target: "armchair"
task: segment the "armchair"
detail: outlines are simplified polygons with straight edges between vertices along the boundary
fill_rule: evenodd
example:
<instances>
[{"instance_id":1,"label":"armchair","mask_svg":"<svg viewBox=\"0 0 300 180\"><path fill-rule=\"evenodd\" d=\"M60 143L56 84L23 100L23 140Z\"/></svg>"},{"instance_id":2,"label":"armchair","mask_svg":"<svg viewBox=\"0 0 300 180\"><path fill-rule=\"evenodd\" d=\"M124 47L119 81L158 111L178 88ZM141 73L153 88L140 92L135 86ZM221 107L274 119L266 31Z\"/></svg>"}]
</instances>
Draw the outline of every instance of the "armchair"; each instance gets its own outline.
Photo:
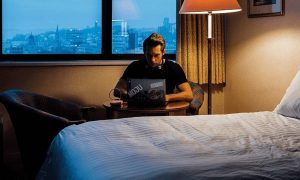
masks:
<instances>
[{"instance_id":1,"label":"armchair","mask_svg":"<svg viewBox=\"0 0 300 180\"><path fill-rule=\"evenodd\" d=\"M187 82L190 84L192 91L193 95L193 99L190 103L189 108L187 110L187 114L190 115L197 115L199 114L199 110L203 103L204 99L204 91L199 84L191 81Z\"/></svg>"},{"instance_id":2,"label":"armchair","mask_svg":"<svg viewBox=\"0 0 300 180\"><path fill-rule=\"evenodd\" d=\"M81 106L70 102L67 102L51 97L16 89L15 89L5 91L0 94L0 101L5 107L11 119L15 132L18 146L19 146L21 157L23 167L29 179L34 179L45 158L49 146L53 139L58 133L61 130L65 127L74 124L79 124L85 122L82 116Z\"/></svg>"},{"instance_id":3,"label":"armchair","mask_svg":"<svg viewBox=\"0 0 300 180\"><path fill-rule=\"evenodd\" d=\"M188 81L189 84L192 90L193 96L193 98L189 105L189 106L186 112L187 112L187 115L197 115L199 114L199 110L201 107L203 103L204 99L204 91L199 84L191 81ZM176 87L175 92L175 93L179 91Z\"/></svg>"}]
</instances>

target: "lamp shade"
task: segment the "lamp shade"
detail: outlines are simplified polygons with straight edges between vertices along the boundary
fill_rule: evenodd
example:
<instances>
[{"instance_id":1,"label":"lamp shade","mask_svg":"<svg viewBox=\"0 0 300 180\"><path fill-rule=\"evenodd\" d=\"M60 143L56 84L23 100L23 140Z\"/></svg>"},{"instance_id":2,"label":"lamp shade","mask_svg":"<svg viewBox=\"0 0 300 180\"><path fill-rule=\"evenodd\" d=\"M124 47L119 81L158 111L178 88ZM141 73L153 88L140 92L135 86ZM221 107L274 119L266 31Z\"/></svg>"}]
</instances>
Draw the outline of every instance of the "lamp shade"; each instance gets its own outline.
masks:
<instances>
[{"instance_id":1,"label":"lamp shade","mask_svg":"<svg viewBox=\"0 0 300 180\"><path fill-rule=\"evenodd\" d=\"M223 13L230 13L234 12L241 11L241 9L237 1L238 0L184 0L184 1L179 12L181 14L206 14L210 13L214 14Z\"/></svg>"}]
</instances>

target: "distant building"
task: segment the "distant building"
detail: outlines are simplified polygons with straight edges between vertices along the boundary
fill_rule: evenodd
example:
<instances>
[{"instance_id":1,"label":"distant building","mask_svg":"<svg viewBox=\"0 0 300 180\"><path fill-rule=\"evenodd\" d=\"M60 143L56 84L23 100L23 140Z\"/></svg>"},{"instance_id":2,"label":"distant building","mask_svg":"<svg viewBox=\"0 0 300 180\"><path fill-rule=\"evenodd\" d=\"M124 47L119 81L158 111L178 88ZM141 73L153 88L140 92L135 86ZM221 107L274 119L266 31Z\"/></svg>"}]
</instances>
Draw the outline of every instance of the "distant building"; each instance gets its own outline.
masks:
<instances>
[{"instance_id":1,"label":"distant building","mask_svg":"<svg viewBox=\"0 0 300 180\"><path fill-rule=\"evenodd\" d=\"M164 18L163 25L158 27L158 33L160 33L165 38L166 42L166 49L167 53L176 53L176 23L171 23L169 22L169 18Z\"/></svg>"},{"instance_id":2,"label":"distant building","mask_svg":"<svg viewBox=\"0 0 300 180\"><path fill-rule=\"evenodd\" d=\"M37 52L37 45L35 39L35 38L32 33L28 36L27 41L27 42L28 43L24 44L23 51L24 54L36 54Z\"/></svg>"},{"instance_id":3,"label":"distant building","mask_svg":"<svg viewBox=\"0 0 300 180\"><path fill-rule=\"evenodd\" d=\"M55 36L55 50L53 50L57 53L60 53L62 48L61 45L60 34L59 33L58 24L56 29Z\"/></svg>"},{"instance_id":4,"label":"distant building","mask_svg":"<svg viewBox=\"0 0 300 180\"><path fill-rule=\"evenodd\" d=\"M138 40L138 34L135 32L130 32L129 35L128 48L129 50L133 50L134 51L138 44L137 41L138 43L137 38Z\"/></svg>"},{"instance_id":5,"label":"distant building","mask_svg":"<svg viewBox=\"0 0 300 180\"><path fill-rule=\"evenodd\" d=\"M127 30L127 22L123 20L113 20L112 23L112 49L113 53L118 53L123 54L121 53L127 52L127 51L129 47L128 40L129 40L129 36Z\"/></svg>"}]
</instances>

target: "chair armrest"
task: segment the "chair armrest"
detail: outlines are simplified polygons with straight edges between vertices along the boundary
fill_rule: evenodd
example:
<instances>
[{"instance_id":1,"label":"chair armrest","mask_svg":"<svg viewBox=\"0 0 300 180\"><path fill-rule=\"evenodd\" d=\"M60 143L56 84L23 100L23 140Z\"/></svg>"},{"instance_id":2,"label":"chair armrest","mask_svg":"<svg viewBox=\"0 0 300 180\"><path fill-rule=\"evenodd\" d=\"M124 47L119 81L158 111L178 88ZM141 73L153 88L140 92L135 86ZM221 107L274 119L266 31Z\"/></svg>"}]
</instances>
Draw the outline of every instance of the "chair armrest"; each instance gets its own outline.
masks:
<instances>
[{"instance_id":1,"label":"chair armrest","mask_svg":"<svg viewBox=\"0 0 300 180\"><path fill-rule=\"evenodd\" d=\"M58 130L60 129L60 130L69 125L74 124L79 124L87 121L83 119L77 120L71 120L64 117L49 113L42 110L35 109L29 106L23 104L21 108L22 109L26 109L24 113L25 115L26 113L28 118L44 119L44 122L44 123L49 124L56 126L57 131ZM39 123L43 123L43 122L36 122Z\"/></svg>"},{"instance_id":2,"label":"chair armrest","mask_svg":"<svg viewBox=\"0 0 300 180\"><path fill-rule=\"evenodd\" d=\"M64 101L50 97L43 96L39 96L39 100L36 99L34 108L35 107L46 112L68 119L73 119L77 120L78 119L82 119L82 117L81 106L75 103L68 101Z\"/></svg>"}]
</instances>

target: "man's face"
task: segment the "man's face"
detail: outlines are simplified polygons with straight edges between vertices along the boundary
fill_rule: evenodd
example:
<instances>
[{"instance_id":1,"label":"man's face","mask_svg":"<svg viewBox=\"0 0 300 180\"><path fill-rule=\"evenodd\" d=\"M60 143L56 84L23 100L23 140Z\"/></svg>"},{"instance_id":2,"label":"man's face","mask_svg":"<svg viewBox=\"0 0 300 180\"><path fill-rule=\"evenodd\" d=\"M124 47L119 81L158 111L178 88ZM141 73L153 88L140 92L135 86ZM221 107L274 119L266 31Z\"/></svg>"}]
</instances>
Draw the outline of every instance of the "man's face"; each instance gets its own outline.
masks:
<instances>
[{"instance_id":1,"label":"man's face","mask_svg":"<svg viewBox=\"0 0 300 180\"><path fill-rule=\"evenodd\" d=\"M161 45L158 45L154 47L148 47L147 45L145 52L146 59L149 66L153 67L157 67L161 65L163 60L164 51L161 50Z\"/></svg>"}]
</instances>

